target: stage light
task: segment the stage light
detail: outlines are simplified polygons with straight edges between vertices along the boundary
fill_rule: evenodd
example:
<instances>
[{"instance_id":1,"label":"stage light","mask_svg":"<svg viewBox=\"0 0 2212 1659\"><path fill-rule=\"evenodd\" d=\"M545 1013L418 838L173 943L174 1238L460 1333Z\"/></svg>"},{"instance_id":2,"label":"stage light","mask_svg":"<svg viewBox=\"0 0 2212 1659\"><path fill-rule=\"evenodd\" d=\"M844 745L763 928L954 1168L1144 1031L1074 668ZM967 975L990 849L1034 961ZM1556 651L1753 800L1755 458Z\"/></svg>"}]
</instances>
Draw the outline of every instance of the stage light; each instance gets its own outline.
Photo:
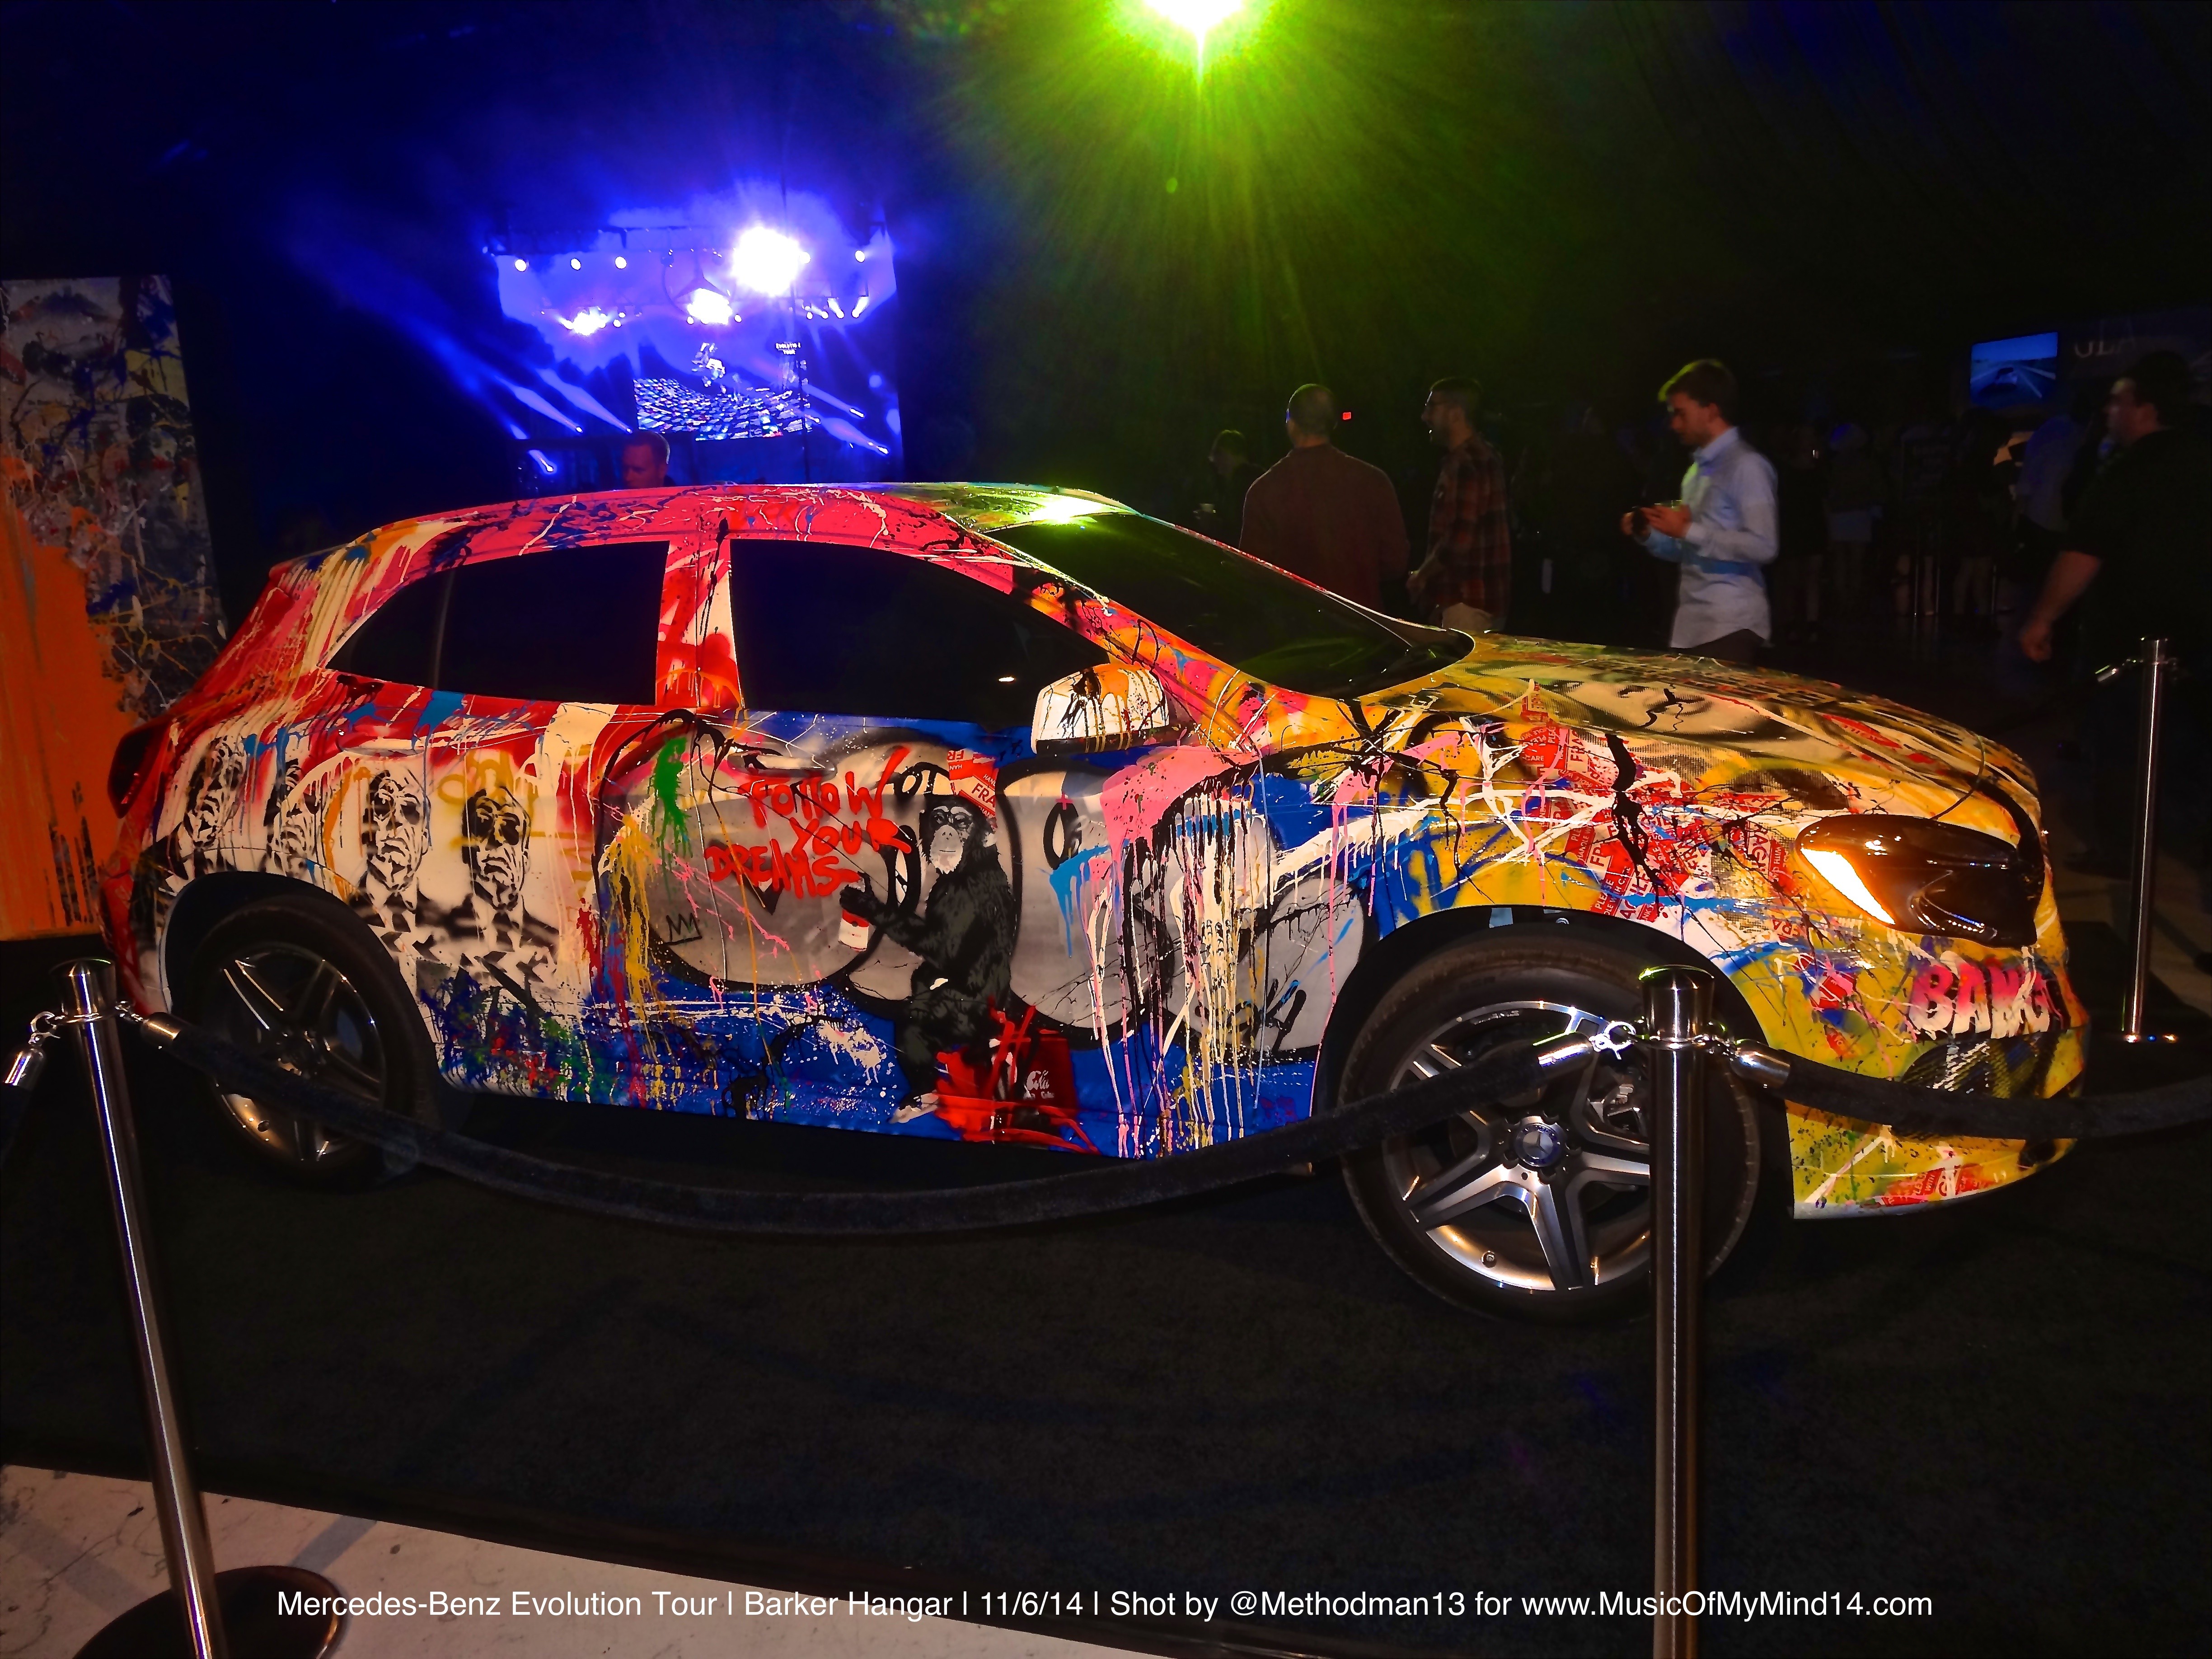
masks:
<instances>
[{"instance_id":1,"label":"stage light","mask_svg":"<svg viewBox=\"0 0 2212 1659\"><path fill-rule=\"evenodd\" d=\"M1242 0L1147 0L1152 9L1191 33L1202 59L1206 34L1242 9Z\"/></svg>"},{"instance_id":2,"label":"stage light","mask_svg":"<svg viewBox=\"0 0 2212 1659\"><path fill-rule=\"evenodd\" d=\"M862 294L856 301L852 314L854 319L859 318L869 304L869 295Z\"/></svg>"},{"instance_id":3,"label":"stage light","mask_svg":"<svg viewBox=\"0 0 2212 1659\"><path fill-rule=\"evenodd\" d=\"M1171 58L1182 59L1188 52L1191 66L1203 83L1215 58L1229 56L1249 45L1270 9L1270 0L1116 0L1115 9L1120 26Z\"/></svg>"},{"instance_id":4,"label":"stage light","mask_svg":"<svg viewBox=\"0 0 2212 1659\"><path fill-rule=\"evenodd\" d=\"M866 249L855 249L854 257L855 262L865 262L867 256Z\"/></svg>"},{"instance_id":5,"label":"stage light","mask_svg":"<svg viewBox=\"0 0 2212 1659\"><path fill-rule=\"evenodd\" d=\"M573 318L561 319L564 326L574 334L588 337L611 325L619 325L621 319L594 305L581 310Z\"/></svg>"},{"instance_id":6,"label":"stage light","mask_svg":"<svg viewBox=\"0 0 2212 1659\"><path fill-rule=\"evenodd\" d=\"M580 258L571 257L568 262L570 268L574 270L581 270L581 261Z\"/></svg>"},{"instance_id":7,"label":"stage light","mask_svg":"<svg viewBox=\"0 0 2212 1659\"><path fill-rule=\"evenodd\" d=\"M832 296L828 299L827 302L832 313L841 319L844 318L846 314L836 298Z\"/></svg>"},{"instance_id":8,"label":"stage light","mask_svg":"<svg viewBox=\"0 0 2212 1659\"><path fill-rule=\"evenodd\" d=\"M528 262L526 258L517 258L513 261L514 270L518 272L526 271L528 268Z\"/></svg>"},{"instance_id":9,"label":"stage light","mask_svg":"<svg viewBox=\"0 0 2212 1659\"><path fill-rule=\"evenodd\" d=\"M712 287L702 285L686 297L685 313L695 323L710 326L726 326L735 319L736 313L728 297Z\"/></svg>"},{"instance_id":10,"label":"stage light","mask_svg":"<svg viewBox=\"0 0 2212 1659\"><path fill-rule=\"evenodd\" d=\"M801 268L811 261L809 253L790 237L763 226L753 226L741 234L730 260L731 274L743 287L765 295L788 291Z\"/></svg>"},{"instance_id":11,"label":"stage light","mask_svg":"<svg viewBox=\"0 0 2212 1659\"><path fill-rule=\"evenodd\" d=\"M617 270L627 270L627 260L625 256L617 255L613 262Z\"/></svg>"},{"instance_id":12,"label":"stage light","mask_svg":"<svg viewBox=\"0 0 2212 1659\"><path fill-rule=\"evenodd\" d=\"M1345 422L1349 422L1352 417L1352 413L1348 409L1340 413L1340 419Z\"/></svg>"}]
</instances>

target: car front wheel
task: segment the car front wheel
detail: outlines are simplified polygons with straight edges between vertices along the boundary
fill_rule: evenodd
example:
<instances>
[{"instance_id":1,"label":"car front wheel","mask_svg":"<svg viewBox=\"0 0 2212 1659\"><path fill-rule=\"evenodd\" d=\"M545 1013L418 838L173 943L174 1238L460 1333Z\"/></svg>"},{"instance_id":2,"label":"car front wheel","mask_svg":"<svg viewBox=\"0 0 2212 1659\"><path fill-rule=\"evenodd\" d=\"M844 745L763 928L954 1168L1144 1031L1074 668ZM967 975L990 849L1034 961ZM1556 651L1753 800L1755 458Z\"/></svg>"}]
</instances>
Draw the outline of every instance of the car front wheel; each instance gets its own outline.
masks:
<instances>
[{"instance_id":1,"label":"car front wheel","mask_svg":"<svg viewBox=\"0 0 2212 1659\"><path fill-rule=\"evenodd\" d=\"M1630 1311L1647 1301L1650 1265L1650 1087L1639 1056L1599 1056L1528 1102L1483 1107L1346 1158L1346 1181L1364 1221L1393 1261L1431 1291L1464 1307L1522 1320L1572 1321ZM1347 1103L1461 1066L1502 1043L1593 1030L1640 1013L1639 972L1653 963L1613 943L1556 927L1502 929L1427 957L1383 996L1348 1050L1335 1097ZM1735 1249L1764 1193L1773 1205L1787 1189L1785 1132L1737 1084L1715 1077L1706 1089L1704 1237L1709 1273Z\"/></svg>"}]
</instances>

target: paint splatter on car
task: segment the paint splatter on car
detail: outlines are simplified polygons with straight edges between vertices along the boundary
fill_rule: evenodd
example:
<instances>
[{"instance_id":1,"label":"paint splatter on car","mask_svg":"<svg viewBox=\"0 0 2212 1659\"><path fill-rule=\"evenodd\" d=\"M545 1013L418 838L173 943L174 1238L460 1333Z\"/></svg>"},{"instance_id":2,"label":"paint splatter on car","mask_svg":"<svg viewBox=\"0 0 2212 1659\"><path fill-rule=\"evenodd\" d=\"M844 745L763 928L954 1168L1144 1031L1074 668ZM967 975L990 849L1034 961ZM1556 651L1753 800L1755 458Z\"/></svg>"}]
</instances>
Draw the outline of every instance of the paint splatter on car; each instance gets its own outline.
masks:
<instances>
[{"instance_id":1,"label":"paint splatter on car","mask_svg":"<svg viewBox=\"0 0 2212 1659\"><path fill-rule=\"evenodd\" d=\"M2008 1093L2060 1093L2081 1072L2083 1029L2036 827L2033 779L2014 755L1953 725L1836 686L1685 658L1424 629L1369 613L1231 551L1088 495L1006 486L690 488L515 503L407 521L278 569L246 624L146 750L104 884L107 921L141 1006L166 1006L193 905L303 883L347 905L382 945L418 1003L447 1079L473 1089L1136 1157L1167 1156L1310 1113L1332 1019L1380 942L1410 929L1565 922L1687 947L1721 969L1771 1045L1870 1074ZM1880 1211L1998 1187L2053 1154L2008 1142L1923 1142L1791 1107L1794 1194L1800 1214ZM1981 861L1899 843L1895 869L1817 865L1800 838L1845 816L1938 825ZM1949 905L1888 916L1875 887L1901 869Z\"/></svg>"}]
</instances>

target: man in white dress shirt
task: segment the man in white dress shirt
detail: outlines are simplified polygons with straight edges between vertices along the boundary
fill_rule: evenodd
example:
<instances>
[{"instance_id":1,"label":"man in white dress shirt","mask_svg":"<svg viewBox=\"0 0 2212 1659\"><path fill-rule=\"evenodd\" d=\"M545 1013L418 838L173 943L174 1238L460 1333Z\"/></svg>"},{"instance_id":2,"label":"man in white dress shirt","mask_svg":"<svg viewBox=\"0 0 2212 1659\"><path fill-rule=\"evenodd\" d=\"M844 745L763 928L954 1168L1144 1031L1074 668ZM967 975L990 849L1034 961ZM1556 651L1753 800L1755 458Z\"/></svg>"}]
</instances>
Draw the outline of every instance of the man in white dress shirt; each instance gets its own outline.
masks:
<instances>
[{"instance_id":1,"label":"man in white dress shirt","mask_svg":"<svg viewBox=\"0 0 2212 1659\"><path fill-rule=\"evenodd\" d=\"M1686 366L1660 390L1673 432L1693 453L1679 503L1639 508L1624 516L1620 529L1656 556L1680 565L1677 605L1669 640L1670 647L1748 665L1771 640L1771 615L1762 568L1774 561L1779 546L1775 472L1770 463L1750 447L1735 425L1738 386L1730 370L1715 360L1699 360Z\"/></svg>"}]
</instances>

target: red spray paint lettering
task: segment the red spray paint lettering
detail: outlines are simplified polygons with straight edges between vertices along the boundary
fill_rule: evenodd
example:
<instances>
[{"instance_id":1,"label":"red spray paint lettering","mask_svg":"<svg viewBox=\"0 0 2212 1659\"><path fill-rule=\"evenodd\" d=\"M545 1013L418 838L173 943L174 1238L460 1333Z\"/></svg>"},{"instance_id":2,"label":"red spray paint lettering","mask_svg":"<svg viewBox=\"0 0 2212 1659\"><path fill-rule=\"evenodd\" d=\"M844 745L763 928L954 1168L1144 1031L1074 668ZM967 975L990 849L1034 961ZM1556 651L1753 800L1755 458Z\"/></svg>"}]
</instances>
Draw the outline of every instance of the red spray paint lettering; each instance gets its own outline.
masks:
<instances>
[{"instance_id":1,"label":"red spray paint lettering","mask_svg":"<svg viewBox=\"0 0 2212 1659\"><path fill-rule=\"evenodd\" d=\"M2031 963L2022 962L1978 963L1947 951L1942 958L1924 964L1915 976L1907 1006L1908 1022L1917 1033L1930 1036L1985 1035L2002 1039L2051 1029L2052 1010L2048 982Z\"/></svg>"}]
</instances>

